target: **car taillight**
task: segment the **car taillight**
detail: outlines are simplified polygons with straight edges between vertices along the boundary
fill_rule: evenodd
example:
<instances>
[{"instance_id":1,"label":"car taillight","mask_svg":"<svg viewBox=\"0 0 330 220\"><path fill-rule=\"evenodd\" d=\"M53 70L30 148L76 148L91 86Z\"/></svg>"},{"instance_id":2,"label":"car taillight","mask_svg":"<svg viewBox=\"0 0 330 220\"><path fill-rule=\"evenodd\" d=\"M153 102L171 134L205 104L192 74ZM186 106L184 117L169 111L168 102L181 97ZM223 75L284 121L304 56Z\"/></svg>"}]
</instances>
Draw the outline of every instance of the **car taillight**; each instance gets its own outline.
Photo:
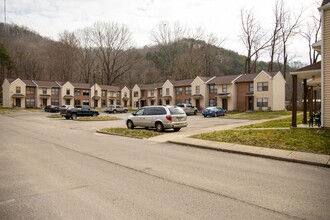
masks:
<instances>
[{"instance_id":1,"label":"car taillight","mask_svg":"<svg viewBox=\"0 0 330 220\"><path fill-rule=\"evenodd\" d=\"M172 116L170 115L166 115L166 119L169 121L172 121Z\"/></svg>"}]
</instances>

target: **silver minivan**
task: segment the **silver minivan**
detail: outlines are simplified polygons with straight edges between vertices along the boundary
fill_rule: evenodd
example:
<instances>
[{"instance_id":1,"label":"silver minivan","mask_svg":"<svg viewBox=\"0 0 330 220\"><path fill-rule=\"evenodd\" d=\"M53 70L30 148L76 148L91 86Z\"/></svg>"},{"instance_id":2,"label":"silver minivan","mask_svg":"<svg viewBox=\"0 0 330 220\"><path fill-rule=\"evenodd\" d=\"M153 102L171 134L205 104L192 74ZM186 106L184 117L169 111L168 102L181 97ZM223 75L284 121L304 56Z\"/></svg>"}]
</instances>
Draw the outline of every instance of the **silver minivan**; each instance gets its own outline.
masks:
<instances>
[{"instance_id":1,"label":"silver minivan","mask_svg":"<svg viewBox=\"0 0 330 220\"><path fill-rule=\"evenodd\" d=\"M157 132L161 132L165 129L172 129L175 131L179 131L183 127L187 127L188 123L187 122L187 116L185 112L180 107L172 106L146 106L141 108L135 112L127 118L126 124L129 129L133 129L135 127L155 128Z\"/></svg>"}]
</instances>

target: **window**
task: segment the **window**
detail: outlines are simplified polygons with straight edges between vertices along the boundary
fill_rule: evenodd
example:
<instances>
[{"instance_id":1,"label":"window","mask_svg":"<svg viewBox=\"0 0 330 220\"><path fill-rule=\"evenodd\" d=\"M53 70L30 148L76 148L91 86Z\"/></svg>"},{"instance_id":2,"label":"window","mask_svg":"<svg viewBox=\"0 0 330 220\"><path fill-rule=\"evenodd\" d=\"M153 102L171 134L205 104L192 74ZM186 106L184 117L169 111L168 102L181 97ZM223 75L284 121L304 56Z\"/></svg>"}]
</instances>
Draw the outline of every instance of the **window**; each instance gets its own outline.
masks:
<instances>
[{"instance_id":1,"label":"window","mask_svg":"<svg viewBox=\"0 0 330 220\"><path fill-rule=\"evenodd\" d=\"M183 89L181 88L177 88L175 89L176 95L180 95L183 94Z\"/></svg>"},{"instance_id":2,"label":"window","mask_svg":"<svg viewBox=\"0 0 330 220\"><path fill-rule=\"evenodd\" d=\"M254 85L255 84L251 83L249 85L249 92L253 93L254 91Z\"/></svg>"},{"instance_id":3,"label":"window","mask_svg":"<svg viewBox=\"0 0 330 220\"><path fill-rule=\"evenodd\" d=\"M186 87L185 90L185 94L191 94L191 87Z\"/></svg>"},{"instance_id":4,"label":"window","mask_svg":"<svg viewBox=\"0 0 330 220\"><path fill-rule=\"evenodd\" d=\"M95 90L94 93L95 96L98 96L98 90Z\"/></svg>"},{"instance_id":5,"label":"window","mask_svg":"<svg viewBox=\"0 0 330 220\"><path fill-rule=\"evenodd\" d=\"M107 96L106 95L106 91L104 90L102 90L101 95L103 97Z\"/></svg>"},{"instance_id":6,"label":"window","mask_svg":"<svg viewBox=\"0 0 330 220\"><path fill-rule=\"evenodd\" d=\"M162 97L162 89L159 90L160 97Z\"/></svg>"},{"instance_id":7,"label":"window","mask_svg":"<svg viewBox=\"0 0 330 220\"><path fill-rule=\"evenodd\" d=\"M150 94L153 98L154 94L154 90L151 90L150 93Z\"/></svg>"},{"instance_id":8,"label":"window","mask_svg":"<svg viewBox=\"0 0 330 220\"><path fill-rule=\"evenodd\" d=\"M27 87L26 90L26 94L32 94L33 96L35 89L32 87Z\"/></svg>"},{"instance_id":9,"label":"window","mask_svg":"<svg viewBox=\"0 0 330 220\"><path fill-rule=\"evenodd\" d=\"M124 97L127 97L127 92L124 92Z\"/></svg>"},{"instance_id":10,"label":"window","mask_svg":"<svg viewBox=\"0 0 330 220\"><path fill-rule=\"evenodd\" d=\"M76 96L80 96L81 92L80 89L75 89L74 92L75 97Z\"/></svg>"},{"instance_id":11,"label":"window","mask_svg":"<svg viewBox=\"0 0 330 220\"><path fill-rule=\"evenodd\" d=\"M257 107L268 107L268 98L258 98L257 101Z\"/></svg>"},{"instance_id":12,"label":"window","mask_svg":"<svg viewBox=\"0 0 330 220\"><path fill-rule=\"evenodd\" d=\"M21 93L21 88L22 87L18 86L16 88L16 93Z\"/></svg>"},{"instance_id":13,"label":"window","mask_svg":"<svg viewBox=\"0 0 330 220\"><path fill-rule=\"evenodd\" d=\"M116 97L120 97L120 92L117 92L116 95Z\"/></svg>"},{"instance_id":14,"label":"window","mask_svg":"<svg viewBox=\"0 0 330 220\"><path fill-rule=\"evenodd\" d=\"M80 105L81 105L81 101L79 100L75 100L74 103L75 106Z\"/></svg>"},{"instance_id":15,"label":"window","mask_svg":"<svg viewBox=\"0 0 330 220\"><path fill-rule=\"evenodd\" d=\"M164 108L160 107L155 107L153 108L145 108L144 111L143 115L164 115L166 114L166 110Z\"/></svg>"},{"instance_id":16,"label":"window","mask_svg":"<svg viewBox=\"0 0 330 220\"><path fill-rule=\"evenodd\" d=\"M210 107L217 106L217 100L215 99L210 99L209 101Z\"/></svg>"},{"instance_id":17,"label":"window","mask_svg":"<svg viewBox=\"0 0 330 220\"><path fill-rule=\"evenodd\" d=\"M216 85L210 85L209 92L210 93L217 93L217 89Z\"/></svg>"},{"instance_id":18,"label":"window","mask_svg":"<svg viewBox=\"0 0 330 220\"><path fill-rule=\"evenodd\" d=\"M257 90L260 91L268 91L268 82L258 82L257 85Z\"/></svg>"},{"instance_id":19,"label":"window","mask_svg":"<svg viewBox=\"0 0 330 220\"><path fill-rule=\"evenodd\" d=\"M42 88L42 93L43 95L47 95L47 88Z\"/></svg>"},{"instance_id":20,"label":"window","mask_svg":"<svg viewBox=\"0 0 330 220\"><path fill-rule=\"evenodd\" d=\"M51 99L51 105L54 105L59 106L59 99Z\"/></svg>"},{"instance_id":21,"label":"window","mask_svg":"<svg viewBox=\"0 0 330 220\"><path fill-rule=\"evenodd\" d=\"M59 89L57 88L52 88L51 90L51 94L54 95L58 95L59 93Z\"/></svg>"},{"instance_id":22,"label":"window","mask_svg":"<svg viewBox=\"0 0 330 220\"><path fill-rule=\"evenodd\" d=\"M196 87L196 94L200 94L200 86L196 86L195 89Z\"/></svg>"},{"instance_id":23,"label":"window","mask_svg":"<svg viewBox=\"0 0 330 220\"><path fill-rule=\"evenodd\" d=\"M222 91L223 93L227 93L227 84L223 84L222 87Z\"/></svg>"},{"instance_id":24,"label":"window","mask_svg":"<svg viewBox=\"0 0 330 220\"><path fill-rule=\"evenodd\" d=\"M89 96L90 93L88 89L84 89L83 92L83 96Z\"/></svg>"},{"instance_id":25,"label":"window","mask_svg":"<svg viewBox=\"0 0 330 220\"><path fill-rule=\"evenodd\" d=\"M88 105L89 107L89 100L83 100L83 105Z\"/></svg>"},{"instance_id":26,"label":"window","mask_svg":"<svg viewBox=\"0 0 330 220\"><path fill-rule=\"evenodd\" d=\"M136 90L134 93L134 97L138 97L138 93L139 94Z\"/></svg>"},{"instance_id":27,"label":"window","mask_svg":"<svg viewBox=\"0 0 330 220\"><path fill-rule=\"evenodd\" d=\"M166 96L169 96L170 94L170 89L168 88L166 88Z\"/></svg>"},{"instance_id":28,"label":"window","mask_svg":"<svg viewBox=\"0 0 330 220\"><path fill-rule=\"evenodd\" d=\"M35 107L35 100L33 99L26 99L26 106L29 107Z\"/></svg>"},{"instance_id":29,"label":"window","mask_svg":"<svg viewBox=\"0 0 330 220\"><path fill-rule=\"evenodd\" d=\"M66 95L70 95L70 89L66 89Z\"/></svg>"}]
</instances>

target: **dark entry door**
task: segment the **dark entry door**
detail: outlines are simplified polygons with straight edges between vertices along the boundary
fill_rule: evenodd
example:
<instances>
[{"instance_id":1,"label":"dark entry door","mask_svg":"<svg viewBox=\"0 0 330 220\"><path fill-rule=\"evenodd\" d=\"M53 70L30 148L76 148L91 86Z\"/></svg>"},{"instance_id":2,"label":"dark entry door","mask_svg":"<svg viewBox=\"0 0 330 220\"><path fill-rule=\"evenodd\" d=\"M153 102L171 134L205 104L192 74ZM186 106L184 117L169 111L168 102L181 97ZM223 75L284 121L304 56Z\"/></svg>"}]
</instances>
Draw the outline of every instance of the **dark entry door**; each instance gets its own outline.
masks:
<instances>
[{"instance_id":1,"label":"dark entry door","mask_svg":"<svg viewBox=\"0 0 330 220\"><path fill-rule=\"evenodd\" d=\"M227 99L222 99L222 108L228 110L228 104Z\"/></svg>"},{"instance_id":2,"label":"dark entry door","mask_svg":"<svg viewBox=\"0 0 330 220\"><path fill-rule=\"evenodd\" d=\"M253 97L248 97L248 110L251 110L252 112L253 108L253 104L254 106L253 101Z\"/></svg>"},{"instance_id":3,"label":"dark entry door","mask_svg":"<svg viewBox=\"0 0 330 220\"><path fill-rule=\"evenodd\" d=\"M98 100L94 100L94 106L95 108L98 107Z\"/></svg>"},{"instance_id":4,"label":"dark entry door","mask_svg":"<svg viewBox=\"0 0 330 220\"><path fill-rule=\"evenodd\" d=\"M199 111L200 109L200 100L198 99L196 99L196 107Z\"/></svg>"},{"instance_id":5,"label":"dark entry door","mask_svg":"<svg viewBox=\"0 0 330 220\"><path fill-rule=\"evenodd\" d=\"M47 106L47 99L43 99L43 106Z\"/></svg>"},{"instance_id":6,"label":"dark entry door","mask_svg":"<svg viewBox=\"0 0 330 220\"><path fill-rule=\"evenodd\" d=\"M21 100L22 99L18 98L16 100L16 107L21 107Z\"/></svg>"}]
</instances>

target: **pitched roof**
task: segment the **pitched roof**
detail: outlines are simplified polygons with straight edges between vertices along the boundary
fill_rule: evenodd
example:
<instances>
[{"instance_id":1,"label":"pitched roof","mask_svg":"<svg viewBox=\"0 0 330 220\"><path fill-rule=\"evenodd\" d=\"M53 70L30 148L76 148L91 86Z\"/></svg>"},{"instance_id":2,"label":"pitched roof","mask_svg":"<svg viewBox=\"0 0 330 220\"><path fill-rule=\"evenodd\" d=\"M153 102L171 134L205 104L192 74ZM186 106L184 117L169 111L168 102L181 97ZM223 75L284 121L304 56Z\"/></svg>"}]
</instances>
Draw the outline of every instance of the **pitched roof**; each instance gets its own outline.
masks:
<instances>
[{"instance_id":1,"label":"pitched roof","mask_svg":"<svg viewBox=\"0 0 330 220\"><path fill-rule=\"evenodd\" d=\"M244 74L236 80L234 81L237 82L252 82L257 75L259 74L255 73L252 73L254 74Z\"/></svg>"},{"instance_id":2,"label":"pitched roof","mask_svg":"<svg viewBox=\"0 0 330 220\"><path fill-rule=\"evenodd\" d=\"M91 84L85 83L70 83L76 88L85 89L89 89L93 86Z\"/></svg>"},{"instance_id":3,"label":"pitched roof","mask_svg":"<svg viewBox=\"0 0 330 220\"><path fill-rule=\"evenodd\" d=\"M183 80L171 81L174 86L191 86L191 82L192 83L194 79L187 79Z\"/></svg>"},{"instance_id":4,"label":"pitched roof","mask_svg":"<svg viewBox=\"0 0 330 220\"><path fill-rule=\"evenodd\" d=\"M119 86L115 86L105 85L100 85L100 87L103 91L104 90L116 92L121 90Z\"/></svg>"},{"instance_id":5,"label":"pitched roof","mask_svg":"<svg viewBox=\"0 0 330 220\"><path fill-rule=\"evenodd\" d=\"M296 70L292 72L301 72L305 71L320 70L321 68L321 61L315 63L304 67Z\"/></svg>"},{"instance_id":6,"label":"pitched roof","mask_svg":"<svg viewBox=\"0 0 330 220\"><path fill-rule=\"evenodd\" d=\"M26 85L27 86L32 87L36 87L35 83L33 82L35 81L29 80L22 80Z\"/></svg>"},{"instance_id":7,"label":"pitched roof","mask_svg":"<svg viewBox=\"0 0 330 220\"><path fill-rule=\"evenodd\" d=\"M12 83L15 79L10 78L6 78L9 83Z\"/></svg>"},{"instance_id":8,"label":"pitched roof","mask_svg":"<svg viewBox=\"0 0 330 220\"><path fill-rule=\"evenodd\" d=\"M45 81L37 80L33 80L33 81L37 86L42 87L59 87L59 85L54 81Z\"/></svg>"},{"instance_id":9,"label":"pitched roof","mask_svg":"<svg viewBox=\"0 0 330 220\"><path fill-rule=\"evenodd\" d=\"M330 3L330 0L323 0L322 3L321 7L327 4L328 3Z\"/></svg>"},{"instance_id":10,"label":"pitched roof","mask_svg":"<svg viewBox=\"0 0 330 220\"><path fill-rule=\"evenodd\" d=\"M199 78L205 82L206 82L211 79L214 77L212 77L198 76Z\"/></svg>"},{"instance_id":11,"label":"pitched roof","mask_svg":"<svg viewBox=\"0 0 330 220\"><path fill-rule=\"evenodd\" d=\"M235 79L241 75L226 75L224 76L218 76L213 79L212 80L207 83L209 84L229 84Z\"/></svg>"},{"instance_id":12,"label":"pitched roof","mask_svg":"<svg viewBox=\"0 0 330 220\"><path fill-rule=\"evenodd\" d=\"M162 88L163 83L155 83L153 84L137 84L141 90L151 90L159 88Z\"/></svg>"}]
</instances>

